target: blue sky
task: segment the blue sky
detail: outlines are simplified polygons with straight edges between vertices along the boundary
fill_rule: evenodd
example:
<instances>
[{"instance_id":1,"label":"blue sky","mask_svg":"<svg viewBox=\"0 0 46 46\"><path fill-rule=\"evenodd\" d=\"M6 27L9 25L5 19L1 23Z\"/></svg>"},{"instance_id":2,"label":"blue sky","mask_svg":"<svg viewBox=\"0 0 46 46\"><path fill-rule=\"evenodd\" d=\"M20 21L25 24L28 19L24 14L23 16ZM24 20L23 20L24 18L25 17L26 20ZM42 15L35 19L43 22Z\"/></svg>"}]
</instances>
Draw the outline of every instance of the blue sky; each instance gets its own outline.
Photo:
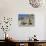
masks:
<instances>
[{"instance_id":1,"label":"blue sky","mask_svg":"<svg viewBox=\"0 0 46 46\"><path fill-rule=\"evenodd\" d=\"M18 17L19 21L20 19L24 19L24 17L28 17L30 15L28 14L19 14Z\"/></svg>"}]
</instances>

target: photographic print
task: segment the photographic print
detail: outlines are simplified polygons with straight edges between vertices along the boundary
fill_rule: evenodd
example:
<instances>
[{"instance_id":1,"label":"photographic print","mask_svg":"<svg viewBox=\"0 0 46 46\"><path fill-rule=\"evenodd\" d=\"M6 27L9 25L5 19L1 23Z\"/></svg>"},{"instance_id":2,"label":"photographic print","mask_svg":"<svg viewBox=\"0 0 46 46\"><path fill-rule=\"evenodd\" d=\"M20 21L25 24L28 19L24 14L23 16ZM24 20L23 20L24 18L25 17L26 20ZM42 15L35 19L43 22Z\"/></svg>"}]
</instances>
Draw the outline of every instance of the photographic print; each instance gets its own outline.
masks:
<instances>
[{"instance_id":1,"label":"photographic print","mask_svg":"<svg viewBox=\"0 0 46 46\"><path fill-rule=\"evenodd\" d=\"M18 22L19 26L34 26L34 14L19 14L18 17Z\"/></svg>"}]
</instances>

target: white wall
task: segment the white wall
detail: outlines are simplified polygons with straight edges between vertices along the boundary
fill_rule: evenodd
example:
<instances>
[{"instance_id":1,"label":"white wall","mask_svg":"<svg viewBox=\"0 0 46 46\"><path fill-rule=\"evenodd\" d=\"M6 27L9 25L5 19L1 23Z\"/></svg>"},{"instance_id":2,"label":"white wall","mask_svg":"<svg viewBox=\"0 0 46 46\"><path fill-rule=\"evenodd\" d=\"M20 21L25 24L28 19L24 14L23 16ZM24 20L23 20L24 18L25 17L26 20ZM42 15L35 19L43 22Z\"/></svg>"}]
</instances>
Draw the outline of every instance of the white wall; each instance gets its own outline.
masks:
<instances>
[{"instance_id":1,"label":"white wall","mask_svg":"<svg viewBox=\"0 0 46 46\"><path fill-rule=\"evenodd\" d=\"M6 16L11 17L13 17L13 20L11 30L9 32L10 34L18 40L18 39L21 40L26 40L30 37L28 36L32 37L35 33L36 34L38 39L40 40L44 40L45 38L44 34L45 36L44 32L45 34L45 20L44 22L45 18L46 13L45 15L46 9L46 8L41 7L43 8L32 8L30 5L28 0L0 0L0 16L3 16L1 17L5 16L8 17ZM30 14L32 14L32 12L35 16L35 26L31 27L20 27L18 26L18 22L17 18L18 20L18 15L19 13L23 14L21 13L25 14L23 13L27 14L25 13ZM2 39L2 35L1 38L0 39ZM44 7L45 7L45 6L44 5Z\"/></svg>"}]
</instances>

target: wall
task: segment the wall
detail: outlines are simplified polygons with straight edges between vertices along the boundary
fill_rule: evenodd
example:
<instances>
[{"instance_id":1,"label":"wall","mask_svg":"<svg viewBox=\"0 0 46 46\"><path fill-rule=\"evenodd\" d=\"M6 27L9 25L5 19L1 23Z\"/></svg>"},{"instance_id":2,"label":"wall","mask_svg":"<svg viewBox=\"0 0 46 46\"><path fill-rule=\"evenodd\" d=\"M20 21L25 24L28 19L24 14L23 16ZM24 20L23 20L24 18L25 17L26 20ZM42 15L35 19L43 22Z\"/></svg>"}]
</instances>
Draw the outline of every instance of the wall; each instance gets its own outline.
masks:
<instances>
[{"instance_id":1,"label":"wall","mask_svg":"<svg viewBox=\"0 0 46 46\"><path fill-rule=\"evenodd\" d=\"M9 17L13 17L13 20L12 25L10 31L7 32L11 34L9 35L11 35L15 38L14 39L16 38L18 40L26 40L30 38L28 37L32 37L35 33L37 35L37 39L42 40L46 39L45 38L44 34L45 36L44 32L45 34L45 27L44 29L45 25L45 20L44 22L45 18L46 13L45 15L46 9L45 7L44 9L45 6L41 8L42 7L38 8L35 8L31 7L28 0L15 0L17 1L13 0L0 0L0 15L1 17L6 16L7 18L7 16ZM22 14L23 13L27 14L25 13L30 14L32 14L33 13L35 17L35 26L31 27L20 27L18 26L18 22L17 18L18 20L18 15L20 12ZM0 39L2 39L2 35L1 37L0 35ZM2 32L2 30L1 32L0 34L3 35L1 34Z\"/></svg>"}]
</instances>

